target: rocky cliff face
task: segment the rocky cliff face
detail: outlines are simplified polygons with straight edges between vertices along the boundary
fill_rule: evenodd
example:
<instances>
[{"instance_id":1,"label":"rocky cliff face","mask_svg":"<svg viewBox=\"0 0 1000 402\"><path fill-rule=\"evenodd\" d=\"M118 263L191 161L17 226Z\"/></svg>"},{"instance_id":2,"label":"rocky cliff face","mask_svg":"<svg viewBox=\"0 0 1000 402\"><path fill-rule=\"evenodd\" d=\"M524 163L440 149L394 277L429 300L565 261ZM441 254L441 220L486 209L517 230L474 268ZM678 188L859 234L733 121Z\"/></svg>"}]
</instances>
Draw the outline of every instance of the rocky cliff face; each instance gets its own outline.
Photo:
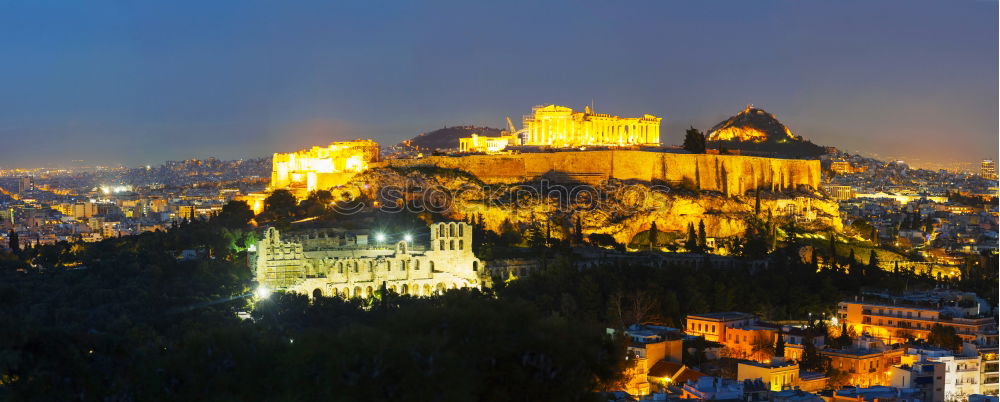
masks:
<instances>
[{"instance_id":1,"label":"rocky cliff face","mask_svg":"<svg viewBox=\"0 0 1000 402\"><path fill-rule=\"evenodd\" d=\"M595 233L611 234L619 242L628 243L634 235L647 230L654 221L660 231L686 233L688 224L705 223L707 234L711 237L742 236L746 229L746 218L753 213L755 199L751 194L729 197L719 194L701 193L655 185L609 180L574 193L573 187L550 188L538 183L510 184L486 184L467 172L438 168L397 167L372 169L355 177L355 182L346 188L363 188L364 183L379 189L390 186L400 189L410 189L410 199L427 201L431 198L448 199L448 207L440 212L452 219L464 219L469 216L481 214L488 229L499 231L506 220L523 229L533 221L543 223L551 217L551 232L554 237L563 238L570 236L578 216L586 234ZM778 217L785 216L790 209L801 211L807 207L816 219L804 226L816 229L841 228L837 205L816 193L805 191L767 192L762 198L762 210Z\"/></svg>"},{"instance_id":2,"label":"rocky cliff face","mask_svg":"<svg viewBox=\"0 0 1000 402\"><path fill-rule=\"evenodd\" d=\"M545 179L558 183L583 183L595 185L611 179L648 182L660 182L693 190L719 192L729 196L743 195L749 190L760 188L771 191L793 190L802 187L817 188L820 183L820 164L818 160L784 159L729 155L690 154L625 150L609 151L574 151L504 155L436 156L417 159L387 160L384 166L397 167L429 166L467 171L486 183L508 184Z\"/></svg>"}]
</instances>

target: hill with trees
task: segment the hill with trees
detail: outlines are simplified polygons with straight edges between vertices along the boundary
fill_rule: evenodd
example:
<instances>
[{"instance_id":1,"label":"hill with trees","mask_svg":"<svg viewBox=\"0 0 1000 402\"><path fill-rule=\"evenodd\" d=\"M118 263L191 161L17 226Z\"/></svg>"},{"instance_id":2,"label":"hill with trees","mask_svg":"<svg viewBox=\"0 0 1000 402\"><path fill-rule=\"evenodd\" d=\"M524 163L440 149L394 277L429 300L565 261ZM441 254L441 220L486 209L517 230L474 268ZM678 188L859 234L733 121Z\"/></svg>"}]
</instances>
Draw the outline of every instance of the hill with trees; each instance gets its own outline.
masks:
<instances>
[{"instance_id":1,"label":"hill with trees","mask_svg":"<svg viewBox=\"0 0 1000 402\"><path fill-rule=\"evenodd\" d=\"M740 150L748 153L782 157L816 157L825 153L824 148L796 135L773 115L761 109L748 105L743 111L713 126L706 135L706 143L713 148Z\"/></svg>"}]
</instances>

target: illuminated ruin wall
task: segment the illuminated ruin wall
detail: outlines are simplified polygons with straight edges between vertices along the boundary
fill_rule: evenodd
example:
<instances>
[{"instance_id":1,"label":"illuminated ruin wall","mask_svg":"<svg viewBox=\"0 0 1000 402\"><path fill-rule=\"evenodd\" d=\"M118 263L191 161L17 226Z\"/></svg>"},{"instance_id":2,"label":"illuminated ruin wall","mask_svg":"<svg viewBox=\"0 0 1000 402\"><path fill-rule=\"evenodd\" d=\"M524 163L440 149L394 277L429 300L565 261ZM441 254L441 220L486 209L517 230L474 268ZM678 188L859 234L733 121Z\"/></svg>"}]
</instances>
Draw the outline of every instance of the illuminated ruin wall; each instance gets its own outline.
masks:
<instances>
[{"instance_id":1,"label":"illuminated ruin wall","mask_svg":"<svg viewBox=\"0 0 1000 402\"><path fill-rule=\"evenodd\" d=\"M268 228L249 256L258 283L268 288L303 294L314 297L370 298L383 285L390 290L403 295L424 296L439 294L447 289L466 288L485 288L493 285L484 263L472 253L472 227L463 222L440 222L429 225L430 241L427 245L415 245L402 241L391 244L369 243L367 236L343 237L335 233L331 237L323 230L297 238L283 239L276 228Z\"/></svg>"},{"instance_id":2,"label":"illuminated ruin wall","mask_svg":"<svg viewBox=\"0 0 1000 402\"><path fill-rule=\"evenodd\" d=\"M717 191L729 196L742 194L751 189L760 188L775 191L793 189L801 185L818 188L821 177L819 160L800 160L728 155L686 154L623 150L605 150L601 151L577 151L504 155L433 156L416 159L387 160L386 165L399 167L428 165L467 171L487 183L513 183L543 178L556 182L597 184L610 178L664 183L698 190Z\"/></svg>"},{"instance_id":3,"label":"illuminated ruin wall","mask_svg":"<svg viewBox=\"0 0 1000 402\"><path fill-rule=\"evenodd\" d=\"M299 196L317 189L325 189L344 184L355 174L368 168L369 164L379 160L379 145L370 139L345 142L335 142L325 147L315 146L309 149L288 153L274 153L272 160L272 176L270 185L271 189L290 189Z\"/></svg>"}]
</instances>

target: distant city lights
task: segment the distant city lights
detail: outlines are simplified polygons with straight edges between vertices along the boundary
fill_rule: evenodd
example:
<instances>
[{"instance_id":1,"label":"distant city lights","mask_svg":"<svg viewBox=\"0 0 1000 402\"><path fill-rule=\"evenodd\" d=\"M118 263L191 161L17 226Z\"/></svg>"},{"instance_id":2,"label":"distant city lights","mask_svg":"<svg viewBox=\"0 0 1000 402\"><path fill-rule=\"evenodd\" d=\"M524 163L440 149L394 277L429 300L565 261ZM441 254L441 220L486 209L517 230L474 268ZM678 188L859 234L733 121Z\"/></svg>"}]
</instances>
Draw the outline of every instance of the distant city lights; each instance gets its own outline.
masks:
<instances>
[{"instance_id":1,"label":"distant city lights","mask_svg":"<svg viewBox=\"0 0 1000 402\"><path fill-rule=\"evenodd\" d=\"M106 195L110 194L114 194L132 191L132 186L128 185L111 186L105 185L100 187L101 192Z\"/></svg>"}]
</instances>

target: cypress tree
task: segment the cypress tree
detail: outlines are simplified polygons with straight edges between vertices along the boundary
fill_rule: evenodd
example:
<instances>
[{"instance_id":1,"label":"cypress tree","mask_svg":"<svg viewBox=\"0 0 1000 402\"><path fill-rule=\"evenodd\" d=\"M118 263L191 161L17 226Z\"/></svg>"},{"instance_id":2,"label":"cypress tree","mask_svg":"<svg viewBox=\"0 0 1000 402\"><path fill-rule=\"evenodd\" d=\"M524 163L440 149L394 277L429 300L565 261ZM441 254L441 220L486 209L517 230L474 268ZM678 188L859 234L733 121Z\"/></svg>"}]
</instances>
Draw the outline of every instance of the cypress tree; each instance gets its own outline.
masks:
<instances>
[{"instance_id":1,"label":"cypress tree","mask_svg":"<svg viewBox=\"0 0 1000 402\"><path fill-rule=\"evenodd\" d=\"M761 206L760 191L759 189L755 189L755 208L754 206L755 216L759 217L761 210Z\"/></svg>"},{"instance_id":2,"label":"cypress tree","mask_svg":"<svg viewBox=\"0 0 1000 402\"><path fill-rule=\"evenodd\" d=\"M830 244L829 248L830 258L830 263L832 268L835 268L837 264L836 241L835 234L832 230L829 235L830 235Z\"/></svg>"},{"instance_id":3,"label":"cypress tree","mask_svg":"<svg viewBox=\"0 0 1000 402\"><path fill-rule=\"evenodd\" d=\"M18 234L12 229L8 231L9 241L9 247L13 253L19 253L21 250Z\"/></svg>"},{"instance_id":4,"label":"cypress tree","mask_svg":"<svg viewBox=\"0 0 1000 402\"><path fill-rule=\"evenodd\" d=\"M547 219L549 220L546 220L545 233L545 245L546 247L550 246L551 242L551 219Z\"/></svg>"},{"instance_id":5,"label":"cypress tree","mask_svg":"<svg viewBox=\"0 0 1000 402\"><path fill-rule=\"evenodd\" d=\"M688 229L688 237L685 243L685 248L690 252L696 252L698 247L697 236L693 224L689 222Z\"/></svg>"},{"instance_id":6,"label":"cypress tree","mask_svg":"<svg viewBox=\"0 0 1000 402\"><path fill-rule=\"evenodd\" d=\"M783 335L779 330L777 340L775 346L775 354L773 354L777 357L784 357L785 343L783 339Z\"/></svg>"},{"instance_id":7,"label":"cypress tree","mask_svg":"<svg viewBox=\"0 0 1000 402\"><path fill-rule=\"evenodd\" d=\"M582 244L583 242L583 233L581 219L579 215L578 215L576 219L575 228L575 235L576 243L578 244Z\"/></svg>"},{"instance_id":8,"label":"cypress tree","mask_svg":"<svg viewBox=\"0 0 1000 402\"><path fill-rule=\"evenodd\" d=\"M707 249L707 239L705 227L703 220L699 220L698 233L698 247L703 251Z\"/></svg>"},{"instance_id":9,"label":"cypress tree","mask_svg":"<svg viewBox=\"0 0 1000 402\"><path fill-rule=\"evenodd\" d=\"M650 227L649 234L649 244L650 250L652 250L656 248L657 238L657 226L655 222L652 222L651 229Z\"/></svg>"}]
</instances>

